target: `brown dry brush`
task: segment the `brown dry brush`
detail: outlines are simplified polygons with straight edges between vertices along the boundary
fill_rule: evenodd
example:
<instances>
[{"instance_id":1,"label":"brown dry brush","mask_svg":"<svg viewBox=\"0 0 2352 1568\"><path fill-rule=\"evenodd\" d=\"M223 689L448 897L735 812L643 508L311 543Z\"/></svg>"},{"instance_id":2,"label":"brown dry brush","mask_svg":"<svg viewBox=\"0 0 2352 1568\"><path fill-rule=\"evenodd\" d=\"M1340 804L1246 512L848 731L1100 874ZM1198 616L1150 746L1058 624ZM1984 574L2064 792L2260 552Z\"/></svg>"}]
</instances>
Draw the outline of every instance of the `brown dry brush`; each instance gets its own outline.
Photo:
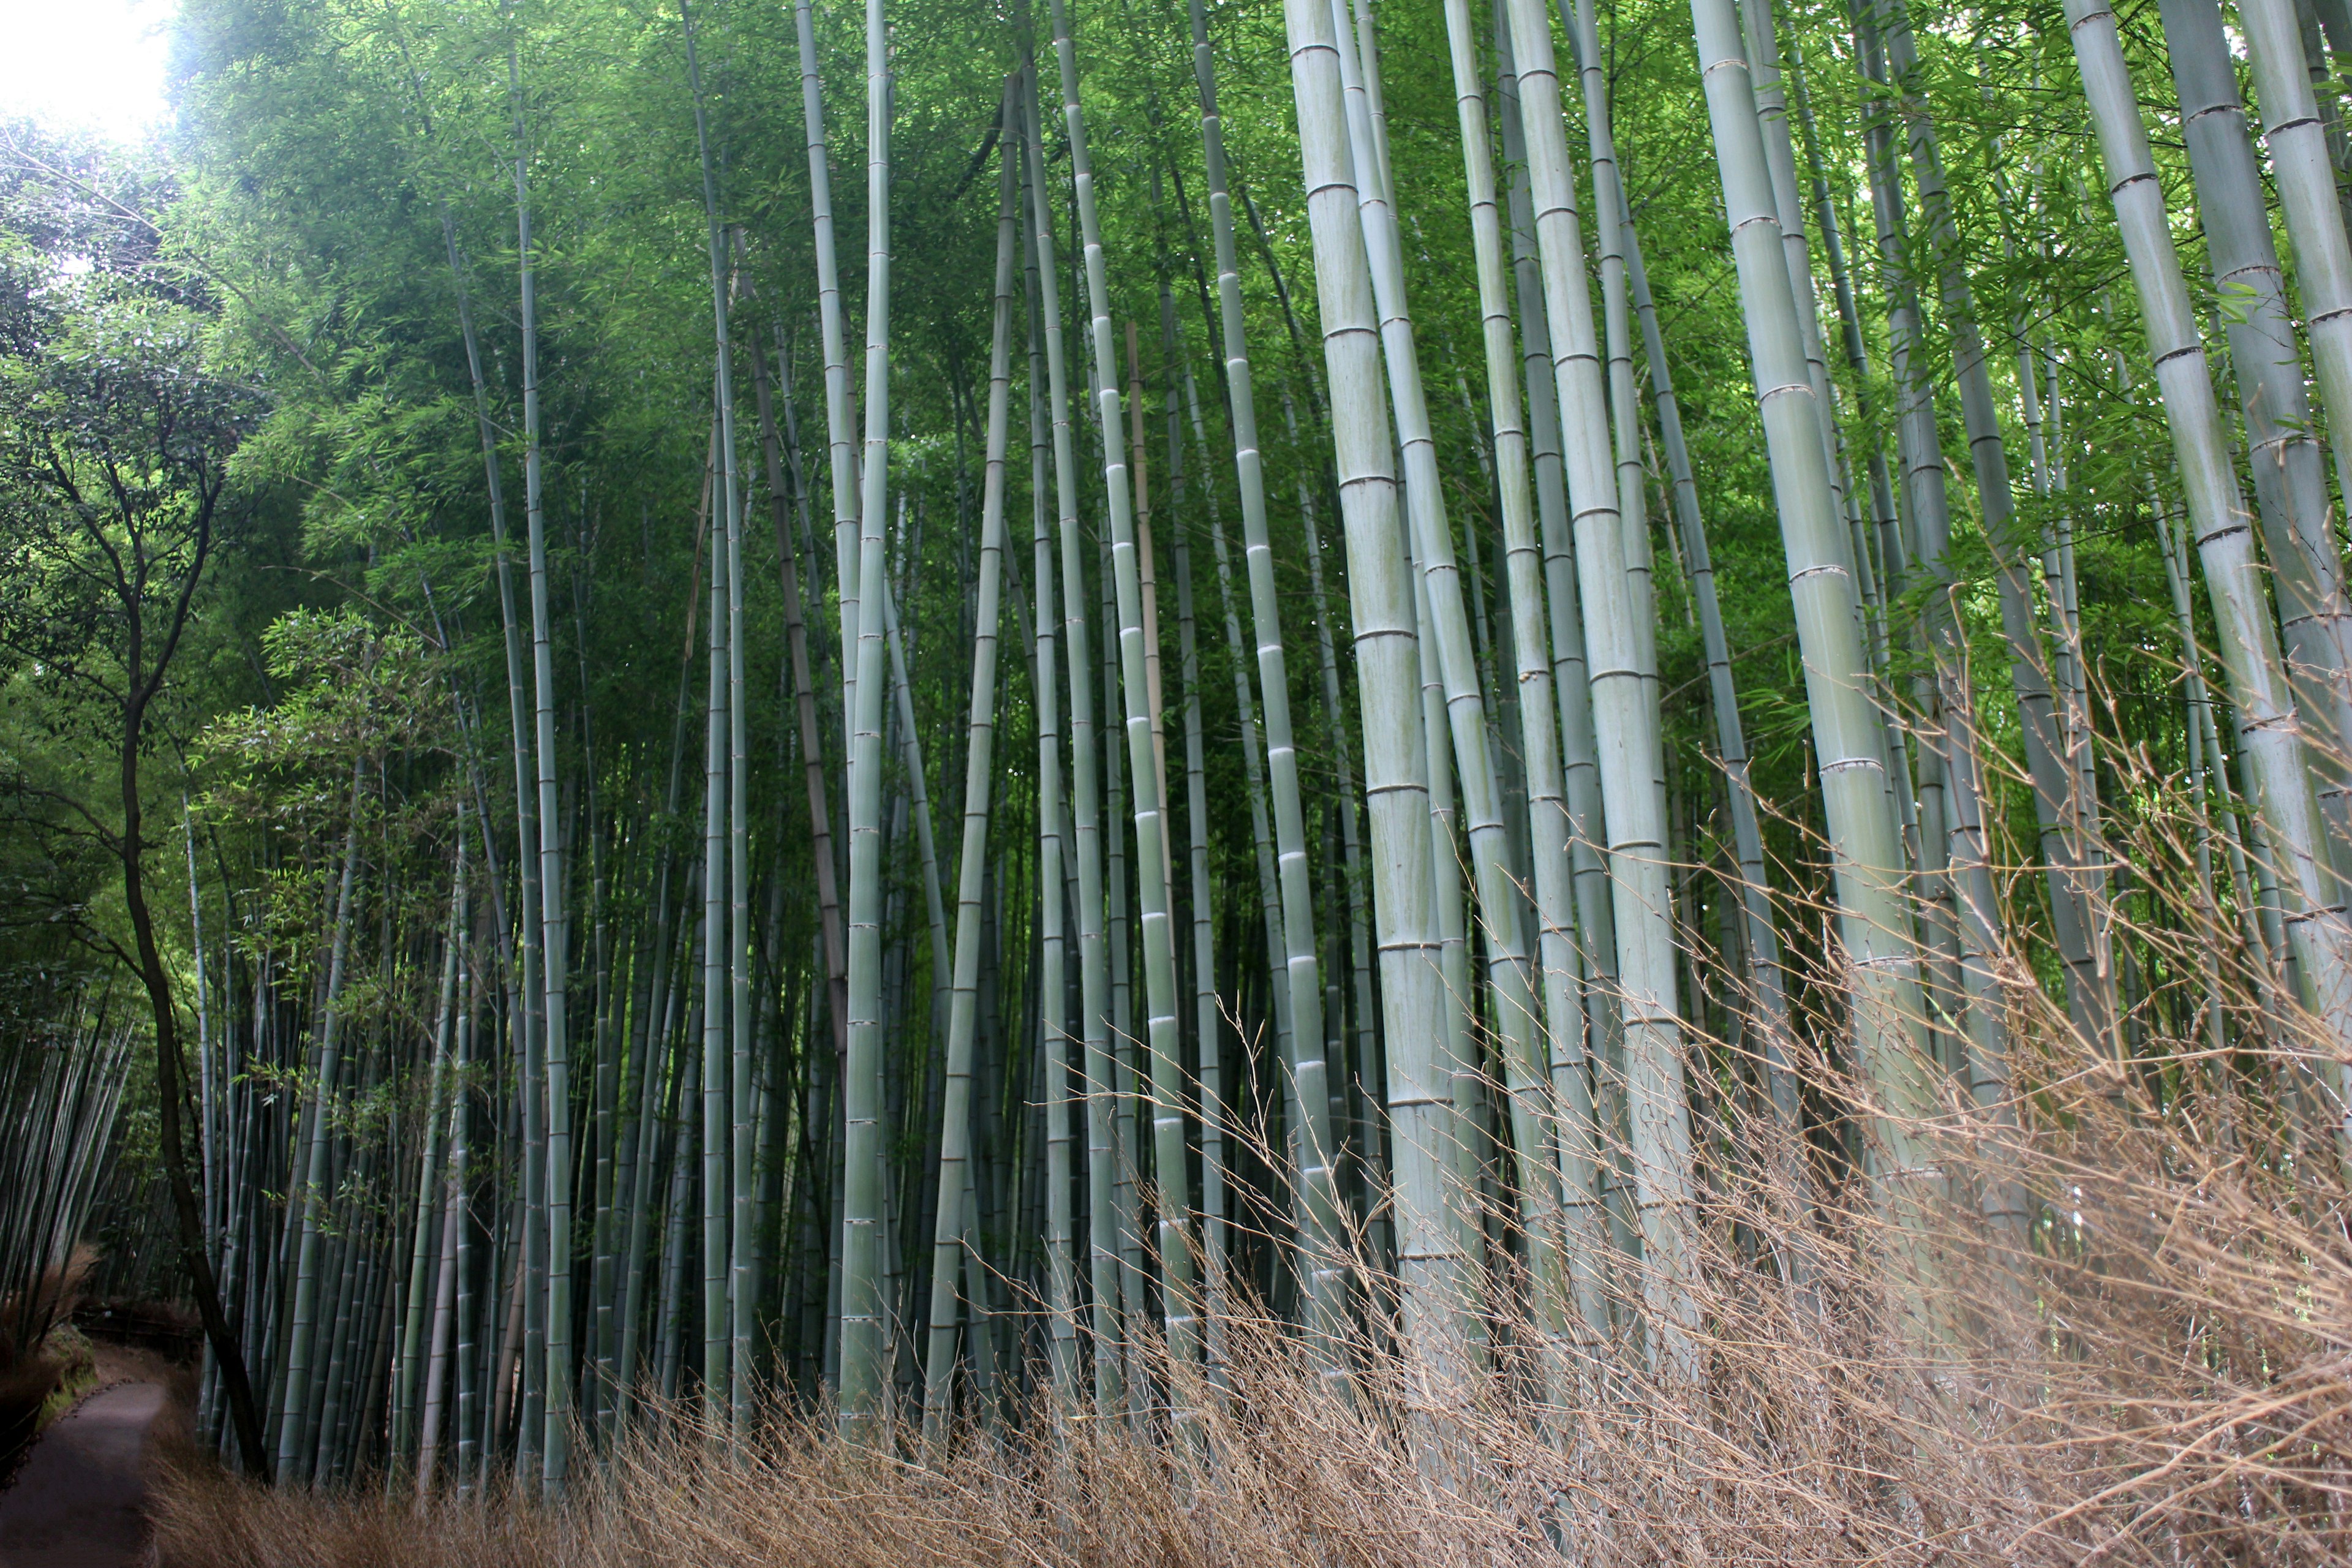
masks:
<instances>
[{"instance_id":1,"label":"brown dry brush","mask_svg":"<svg viewBox=\"0 0 2352 1568\"><path fill-rule=\"evenodd\" d=\"M1906 1215L1884 1211L1867 1177L1884 1126L1863 1082L1826 1058L1802 1063L1815 1112L1802 1152L1813 1207L1780 1183L1759 1065L1739 1044L1693 1036L1695 1135L1708 1151L1697 1277L1701 1379L1677 1386L1651 1371L1640 1327L1641 1263L1609 1258L1619 1331L1579 1355L1564 1402L1548 1405L1508 1214L1476 1294L1482 1344L1468 1369L1393 1334L1393 1292L1367 1267L1345 1383L1319 1377L1309 1347L1269 1313L1235 1302L1219 1382L1140 1346L1162 1399L1145 1430L1037 1406L1021 1419L967 1420L945 1453L926 1451L912 1420L872 1449L835 1439L827 1418L777 1403L749 1451L732 1454L687 1410L646 1424L560 1507L511 1494L416 1504L405 1481L331 1496L276 1494L183 1462L155 1503L161 1561L170 1568L495 1568L529 1565L1068 1565L1072 1568L1421 1568L1547 1563L2340 1563L2352 1553L2352 1286L2344 1226L2346 1191L2315 1032L2226 911L2179 907L2196 873L2180 813L2153 809L2114 829L2142 878L2107 910L2117 965L2138 976L2114 1038L2082 1038L2019 951L2000 955L2014 1094L1988 1110L1951 1078L1937 1113L1914 1128L1939 1157L1942 1186ZM2029 1230L2006 1232L1984 1217L1981 1194L2004 1181L2028 1194ZM2223 1009L2225 1050L2213 1052L2205 1008Z\"/></svg>"}]
</instances>

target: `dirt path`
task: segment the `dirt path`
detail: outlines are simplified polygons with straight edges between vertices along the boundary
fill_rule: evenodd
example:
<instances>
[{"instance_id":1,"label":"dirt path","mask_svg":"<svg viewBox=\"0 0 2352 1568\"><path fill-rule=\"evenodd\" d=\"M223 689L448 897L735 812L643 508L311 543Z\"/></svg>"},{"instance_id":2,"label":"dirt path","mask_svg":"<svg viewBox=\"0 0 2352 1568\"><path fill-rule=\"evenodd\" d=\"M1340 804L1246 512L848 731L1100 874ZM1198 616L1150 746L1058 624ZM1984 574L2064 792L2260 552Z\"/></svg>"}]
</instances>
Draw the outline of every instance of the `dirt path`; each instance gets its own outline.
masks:
<instances>
[{"instance_id":1,"label":"dirt path","mask_svg":"<svg viewBox=\"0 0 2352 1568\"><path fill-rule=\"evenodd\" d=\"M136 1568L145 1558L147 1530L142 1511L146 1492L146 1458L152 1428L168 1404L167 1390L159 1381L120 1383L90 1397L43 1433L14 1482L0 1497L0 1568Z\"/></svg>"}]
</instances>

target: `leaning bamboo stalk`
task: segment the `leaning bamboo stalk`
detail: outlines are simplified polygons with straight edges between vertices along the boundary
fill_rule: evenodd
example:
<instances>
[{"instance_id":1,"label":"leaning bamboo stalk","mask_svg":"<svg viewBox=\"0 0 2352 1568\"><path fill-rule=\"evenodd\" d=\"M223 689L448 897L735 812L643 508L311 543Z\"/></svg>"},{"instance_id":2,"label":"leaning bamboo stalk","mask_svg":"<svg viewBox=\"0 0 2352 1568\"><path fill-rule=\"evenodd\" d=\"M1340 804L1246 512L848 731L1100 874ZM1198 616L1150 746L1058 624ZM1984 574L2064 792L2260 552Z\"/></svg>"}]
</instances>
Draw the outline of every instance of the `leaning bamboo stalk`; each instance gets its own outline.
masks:
<instances>
[{"instance_id":1,"label":"leaning bamboo stalk","mask_svg":"<svg viewBox=\"0 0 2352 1568\"><path fill-rule=\"evenodd\" d=\"M1909 251L1908 231L1887 116L1875 107L1864 120L1865 153L1880 258L1887 279L1890 365L1896 385L1898 466L1919 569L1927 592L1921 619L1934 669L1926 703L1931 721L1921 727L1924 779L1941 773L1944 838L1940 852L1952 912L1951 948L1966 1077L1980 1107L1997 1117L2011 1116L2007 1029L1995 960L2001 952L2000 911L1990 875L1976 714L1951 554L1948 491L1937 403L1926 366L1918 293L1905 268ZM1989 1215L2013 1237L2025 1221L2022 1194L2014 1183L1995 1180L1983 1192ZM1857 29L1867 69L1875 69L1875 36L1866 25Z\"/></svg>"},{"instance_id":2,"label":"leaning bamboo stalk","mask_svg":"<svg viewBox=\"0 0 2352 1568\"><path fill-rule=\"evenodd\" d=\"M956 1282L961 1270L978 1284L983 1265L967 1246L973 1216L968 1207L972 1078L982 943L981 915L992 766L1001 563L1003 551L1005 467L1009 428L1011 317L1018 237L1013 138L1006 137L1002 163L977 605L974 622L961 847L946 1062L931 1278L929 1337L925 1367L923 1428L926 1444L937 1444L944 1436L961 1300ZM1013 125L1013 84L1008 78L1000 111L1004 128Z\"/></svg>"},{"instance_id":3,"label":"leaning bamboo stalk","mask_svg":"<svg viewBox=\"0 0 2352 1568\"><path fill-rule=\"evenodd\" d=\"M2218 6L2208 0L2167 0L2161 9L2215 287L2231 301L2225 335L2245 426L2249 463L2266 553L2275 578L2288 679L2311 742L2319 802L2337 846L2338 869L2352 823L2352 783L2344 749L2352 733L2352 634L2345 603L2323 457L2312 431L2312 412L2259 172ZM2314 299L2315 319L2325 306Z\"/></svg>"},{"instance_id":4,"label":"leaning bamboo stalk","mask_svg":"<svg viewBox=\"0 0 2352 1568\"><path fill-rule=\"evenodd\" d=\"M1904 885L1908 868L1897 817L1887 795L1884 735L1867 689L1855 584L1844 563L1845 539L1832 489L1819 421L1826 416L1813 395L1733 0L1693 0L1692 12L1748 337L1753 377L1767 442L1804 665L1844 947L1854 973L1853 1029L1859 1058L1875 1098L1883 1154L1875 1176L1880 1203L1901 1225L1911 1226L1940 1177L1916 1140L1914 1121L1933 1104L1931 1083L1922 1069L1917 961ZM1906 1311L1934 1310L1924 1279L1899 1290ZM1908 1331L1931 1344L1942 1334L1924 1321Z\"/></svg>"},{"instance_id":5,"label":"leaning bamboo stalk","mask_svg":"<svg viewBox=\"0 0 2352 1568\"><path fill-rule=\"evenodd\" d=\"M1118 1252L1110 1152L1108 964L1104 929L1105 897L1097 763L1075 446L1070 416L1052 209L1046 185L1035 79L1031 74L1021 105L1032 213L1031 242L1038 267L1039 318L1044 329L1063 595L1065 655L1068 675L1072 796L1080 966L1082 1066L1087 1122L1093 1390L1097 1418L1108 1418L1120 1401L1117 1355Z\"/></svg>"},{"instance_id":6,"label":"leaning bamboo stalk","mask_svg":"<svg viewBox=\"0 0 2352 1568\"><path fill-rule=\"evenodd\" d=\"M1413 585L1401 525L1377 321L1349 154L1336 34L1327 0L1286 0L1284 8L1330 399L1333 455L1346 535L1371 850L1375 939L1379 948L1394 1177L1397 1241L1406 1341L1441 1373L1458 1371L1464 1303L1461 1253L1444 1194L1454 1131L1447 1069L1436 1047L1445 1027L1433 941L1427 759L1416 725L1419 699ZM1317 1327L1328 1337L1336 1326L1327 1316Z\"/></svg>"},{"instance_id":7,"label":"leaning bamboo stalk","mask_svg":"<svg viewBox=\"0 0 2352 1568\"><path fill-rule=\"evenodd\" d=\"M1993 552L2000 619L2037 816L2046 880L2071 1016L2086 1037L2105 1039L2115 1023L2107 961L2103 952L2097 911L2104 902L2105 871L2097 862L2096 804L2082 793L2082 775L2066 768L2049 677L2049 660L2034 619L2005 447L1944 179L1934 124L1916 99L1906 97L1900 104L1908 134L1910 159L1936 258L1984 535ZM1858 7L1856 31L1864 67L1879 90L1908 82L1916 62L1900 0L1867 0ZM1876 68L1877 47L1871 40L1885 16L1885 68Z\"/></svg>"},{"instance_id":8,"label":"leaning bamboo stalk","mask_svg":"<svg viewBox=\"0 0 2352 1568\"><path fill-rule=\"evenodd\" d=\"M532 851L534 810L525 726L526 710L520 625L516 608L496 426L490 416L479 340L475 325L453 218L445 205L441 214L445 245L451 268L461 333L466 350L478 433L483 450L487 502L492 533L509 699L509 753L516 798L517 877L520 890L518 959L508 966L509 990L519 985L522 1006L509 1008L509 1024L517 1033L517 1058L527 1067L538 1059L542 1016L540 862ZM538 1103L527 1079L520 1087L527 1143L538 1153ZM488 832L487 800L481 802L486 864L494 907L500 903L499 878ZM544 1162L533 1159L523 1178L527 1196L544 1177ZM497 927L503 954L509 928L503 908L498 909Z\"/></svg>"},{"instance_id":9,"label":"leaning bamboo stalk","mask_svg":"<svg viewBox=\"0 0 2352 1568\"><path fill-rule=\"evenodd\" d=\"M1555 370L1545 303L1507 0L1496 0L1494 26L1502 151L1512 177L1508 195L1515 295L1524 363L1525 406L1534 475L1554 690L1558 704L1572 886L1576 909L1588 1078L1595 1079L1596 1119L1614 1131L1620 1120L1624 1046L1614 917L1605 852L1607 834L1566 487ZM1618 1163L1613 1160L1600 1173L1612 1228L1622 1251L1632 1252L1633 1240Z\"/></svg>"},{"instance_id":10,"label":"leaning bamboo stalk","mask_svg":"<svg viewBox=\"0 0 2352 1568\"><path fill-rule=\"evenodd\" d=\"M308 1135L302 1159L298 1252L289 1318L289 1328L274 1476L285 1485L309 1479L305 1458L323 1234L323 1210L331 1155L330 1110L341 1064L342 1016L340 1005L349 962L353 898L359 858L359 816L365 770L363 758L354 760L348 826L336 904L312 1099L307 1111Z\"/></svg>"},{"instance_id":11,"label":"leaning bamboo stalk","mask_svg":"<svg viewBox=\"0 0 2352 1568\"><path fill-rule=\"evenodd\" d=\"M1767 1093L1777 1121L1783 1163L1778 1169L1801 1218L1810 1208L1810 1178L1803 1163L1797 1036L1790 1017L1782 953L1772 911L1757 799L1706 525L1681 421L1679 405L1635 228L1621 200L1618 207L1633 306L1640 322L1687 575L1699 619L1719 764L1723 770L1738 877L1741 950L1753 990L1749 1002L1759 1035Z\"/></svg>"},{"instance_id":12,"label":"leaning bamboo stalk","mask_svg":"<svg viewBox=\"0 0 2352 1568\"><path fill-rule=\"evenodd\" d=\"M1055 598L1055 539L1048 523L1048 468L1051 430L1044 399L1048 377L1040 322L1038 254L1034 245L1024 244L1029 371L1027 384L1033 524L1033 564L1036 588L1033 694L1037 738L1039 950L1037 959L1039 1023L1045 1081L1042 1100L1045 1223L1047 1333L1054 1408L1057 1420L1077 1409L1076 1277L1073 1231L1068 1047L1072 1037L1064 1011L1067 991L1062 766ZM1027 185L1023 105L1017 100L1004 135L1024 146L1016 151Z\"/></svg>"},{"instance_id":13,"label":"leaning bamboo stalk","mask_svg":"<svg viewBox=\"0 0 2352 1568\"><path fill-rule=\"evenodd\" d=\"M1216 272L1218 319L1238 495L1273 816L1283 967L1293 1061L1322 1052L1322 995L1305 824L1265 494L1252 365L1247 343L1221 116L1217 107L1213 65L1200 0L1192 0L1193 55ZM1322 1083L1310 1087L1302 1075L1298 1093L1327 1092ZM1216 542L1222 577L1223 552L1221 528Z\"/></svg>"},{"instance_id":14,"label":"leaning bamboo stalk","mask_svg":"<svg viewBox=\"0 0 2352 1568\"><path fill-rule=\"evenodd\" d=\"M2267 150L2296 265L2296 279L2307 311L2305 325L2327 426L2340 468L2352 452L2352 250L2291 0L2245 0L2238 9Z\"/></svg>"},{"instance_id":15,"label":"leaning bamboo stalk","mask_svg":"<svg viewBox=\"0 0 2352 1568\"><path fill-rule=\"evenodd\" d=\"M1609 850L1636 1205L1640 1213L1643 1290L1653 1327L1650 1343L1657 1364L1680 1378L1696 1378L1688 1226L1693 1195L1688 1118L1682 1088L1682 1035L1665 854L1664 775L1657 696L1619 519L1601 359L1584 276L1583 247L1560 111L1560 89L1550 34L1539 0L1509 0L1510 31L1535 211L1534 221L1565 447L1564 468L1575 536L1575 561Z\"/></svg>"},{"instance_id":16,"label":"leaning bamboo stalk","mask_svg":"<svg viewBox=\"0 0 2352 1568\"><path fill-rule=\"evenodd\" d=\"M1540 1116L1519 1113L1534 1141L1520 1149L1523 1166L1541 1161L1547 1142L1555 1145L1567 1289L1587 1351L1607 1339L1610 1314L1601 1268L1605 1236L1599 1211L1598 1153L1576 952L1565 786L1560 764L1528 438L1521 416L1519 366L1507 289L1505 250L1470 0L1446 0L1445 16L1470 210L1513 637L1521 755L1526 772L1528 828L1539 931L1545 1064L1537 1080L1549 1082L1555 1096Z\"/></svg>"},{"instance_id":17,"label":"leaning bamboo stalk","mask_svg":"<svg viewBox=\"0 0 2352 1568\"><path fill-rule=\"evenodd\" d=\"M1081 105L1075 45L1064 0L1052 0L1051 14L1082 247L1110 542L1119 640L1119 684L1124 695L1145 976L1146 1045L1157 1071L1173 1073L1180 1059L1165 813L1153 743L1138 543L1120 432L1118 387L1103 241ZM1153 1120L1162 1159L1156 1173L1165 1331L1171 1360L1182 1366L1195 1358L1198 1331L1181 1104L1160 1103L1155 1096Z\"/></svg>"},{"instance_id":18,"label":"leaning bamboo stalk","mask_svg":"<svg viewBox=\"0 0 2352 1568\"><path fill-rule=\"evenodd\" d=\"M2327 1049L2335 1057L2338 1093L2352 1088L2352 936L2328 868L2323 826L2265 597L2214 394L2112 13L2104 0L2067 0L2067 16L2143 318L2216 626L2220 649L2241 719L2242 752L2288 917L2286 934ZM2347 1142L2338 1125L2339 1159Z\"/></svg>"},{"instance_id":19,"label":"leaning bamboo stalk","mask_svg":"<svg viewBox=\"0 0 2352 1568\"><path fill-rule=\"evenodd\" d=\"M811 826L811 847L835 1050L845 1047L845 953L824 759L824 751L808 645L806 617L794 548L789 536L784 468L765 353L755 356L755 388L786 624L786 638L793 690L795 721ZM795 444L792 470L797 490L801 470ZM792 394L788 381L782 391L787 401Z\"/></svg>"},{"instance_id":20,"label":"leaning bamboo stalk","mask_svg":"<svg viewBox=\"0 0 2352 1568\"><path fill-rule=\"evenodd\" d=\"M517 47L509 40L509 85L513 123L519 289L522 360L525 489L532 664L537 844L525 848L536 860L540 889L541 1018L533 1061L523 1075L527 1132L534 1113L540 1129L532 1164L542 1163L524 1247L531 1287L527 1300L523 1373L523 1433L517 1448L518 1475L526 1478L542 1455L552 1387L570 1355L569 1270L552 1255L557 1238L570 1236L569 1056L565 1005L568 963L561 878L562 848L541 447L534 266L528 183L529 151ZM562 1479L542 1466L538 1479Z\"/></svg>"},{"instance_id":21,"label":"leaning bamboo stalk","mask_svg":"<svg viewBox=\"0 0 2352 1568\"><path fill-rule=\"evenodd\" d=\"M411 1247L398 1360L398 1387L391 1447L396 1459L404 1458L411 1447L418 1389L425 1351L425 1295L435 1255L430 1224L440 1151L437 1142L442 1098L450 1078L449 1050L457 991L459 947L465 911L465 823L462 805L457 820L456 868L453 876L449 927L445 943L425 1110L422 1121L424 1135L418 1161L418 1187L411 1230Z\"/></svg>"},{"instance_id":22,"label":"leaning bamboo stalk","mask_svg":"<svg viewBox=\"0 0 2352 1568\"><path fill-rule=\"evenodd\" d=\"M800 74L824 385L840 641L845 759L851 754L856 655L859 492L855 395L847 356L830 186L830 171L812 0L796 0L794 19ZM845 968L840 982L845 994L835 998L836 1016L845 1020Z\"/></svg>"},{"instance_id":23,"label":"leaning bamboo stalk","mask_svg":"<svg viewBox=\"0 0 2352 1568\"><path fill-rule=\"evenodd\" d=\"M469 1061L474 984L468 972L458 1021L456 1065L461 1082L449 1111L447 1153L443 1178L442 1220L432 1329L420 1430L416 1490L419 1499L430 1496L438 1462L445 1415L450 1405L448 1394L453 1348L458 1363L461 1408L467 1345L457 1339L467 1304L460 1290L467 1266L465 1184L467 1179L467 1096L462 1079Z\"/></svg>"}]
</instances>

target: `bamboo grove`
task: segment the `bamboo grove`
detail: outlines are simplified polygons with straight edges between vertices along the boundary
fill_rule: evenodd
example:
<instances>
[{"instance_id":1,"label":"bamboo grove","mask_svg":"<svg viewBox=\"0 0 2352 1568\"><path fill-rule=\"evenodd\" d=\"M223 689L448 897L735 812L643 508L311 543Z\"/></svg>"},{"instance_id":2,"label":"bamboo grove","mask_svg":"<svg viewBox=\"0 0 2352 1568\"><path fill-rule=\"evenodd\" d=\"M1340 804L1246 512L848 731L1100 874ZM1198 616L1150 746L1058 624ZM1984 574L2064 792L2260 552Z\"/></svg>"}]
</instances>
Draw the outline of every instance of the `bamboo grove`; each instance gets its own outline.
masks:
<instances>
[{"instance_id":1,"label":"bamboo grove","mask_svg":"<svg viewBox=\"0 0 2352 1568\"><path fill-rule=\"evenodd\" d=\"M10 547L19 607L66 599L118 524L31 363L159 310L236 405L192 490L226 507L216 544L175 547L189 640L149 717L131 715L109 831L138 904L119 942L155 1014L160 1173L207 1327L200 1429L231 1460L287 1485L563 1490L633 1433L682 1422L740 1446L789 1407L884 1444L1091 1418L1186 1441L1243 1334L1276 1330L1328 1391L1373 1399L1396 1362L1555 1411L1618 1383L1703 1391L1724 1279L1942 1366L1970 1353L1937 1260L1948 1211L2021 1272L2066 1244L2066 1203L2000 1154L2051 1121L2030 1002L2165 1106L2242 1103L2250 1148L2297 1192L2337 1188L2352 1077L2352 637L2340 531L2352 436L2352 12L2339 0L1932 5L1909 0L1221 0L304 5L192 0L183 19L170 193L122 198L60 144L13 132L11 288L59 335L11 348L11 510L70 519ZM1874 1223L1882 1297L1826 1289L1818 1258ZM8 632L19 692L62 614L25 610Z\"/></svg>"}]
</instances>

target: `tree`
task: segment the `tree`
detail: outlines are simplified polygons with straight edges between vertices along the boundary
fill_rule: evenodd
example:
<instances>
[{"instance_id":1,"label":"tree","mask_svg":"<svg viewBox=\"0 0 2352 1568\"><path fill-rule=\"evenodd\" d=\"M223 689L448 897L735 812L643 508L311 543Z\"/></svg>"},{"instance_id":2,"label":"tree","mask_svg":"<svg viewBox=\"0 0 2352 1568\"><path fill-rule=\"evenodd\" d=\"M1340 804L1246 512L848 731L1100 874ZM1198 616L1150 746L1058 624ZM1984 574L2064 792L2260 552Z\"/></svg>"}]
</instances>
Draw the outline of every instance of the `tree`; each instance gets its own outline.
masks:
<instances>
[{"instance_id":1,"label":"tree","mask_svg":"<svg viewBox=\"0 0 2352 1568\"><path fill-rule=\"evenodd\" d=\"M173 981L147 891L147 757L166 737L170 682L199 611L207 568L243 515L231 460L264 406L255 391L208 368L203 348L209 296L159 257L152 221L140 210L168 194L65 148L33 144L19 132L6 191L19 246L5 260L0 310L0 471L11 531L0 561L0 642L110 763L109 784L55 788L53 800L105 849L119 869L127 934L90 925L85 934L138 977L153 1018L159 1130L180 1247L209 1342L223 1370L244 1463L258 1475L268 1470L259 1415L238 1342L224 1312L189 1164L186 1076Z\"/></svg>"}]
</instances>

